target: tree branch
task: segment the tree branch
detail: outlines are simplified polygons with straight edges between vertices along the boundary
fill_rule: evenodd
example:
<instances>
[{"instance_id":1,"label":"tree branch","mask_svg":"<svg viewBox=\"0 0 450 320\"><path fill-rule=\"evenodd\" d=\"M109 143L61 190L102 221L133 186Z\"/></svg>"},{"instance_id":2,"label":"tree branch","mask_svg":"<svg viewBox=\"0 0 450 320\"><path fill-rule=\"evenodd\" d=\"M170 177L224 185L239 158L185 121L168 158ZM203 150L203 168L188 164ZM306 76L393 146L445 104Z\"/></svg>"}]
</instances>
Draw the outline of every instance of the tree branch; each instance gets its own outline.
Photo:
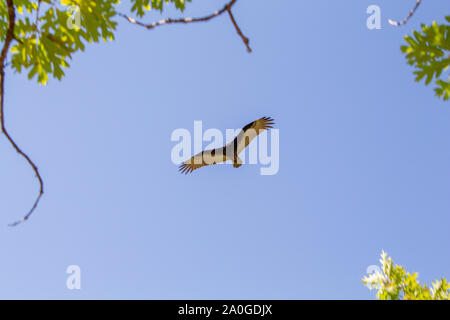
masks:
<instances>
[{"instance_id":1,"label":"tree branch","mask_svg":"<svg viewBox=\"0 0 450 320\"><path fill-rule=\"evenodd\" d=\"M240 29L231 11L231 7L227 7L227 10L230 18L238 34L242 39L247 48L247 52L251 53L252 51L252 50L249 45L249 39L246 37L244 35Z\"/></svg>"},{"instance_id":2,"label":"tree branch","mask_svg":"<svg viewBox=\"0 0 450 320\"><path fill-rule=\"evenodd\" d=\"M413 16L420 5L422 1L423 0L417 0L417 1L414 7L409 13L407 17L401 21L397 22L389 19L389 22L391 25L398 26L406 24L411 17Z\"/></svg>"},{"instance_id":3,"label":"tree branch","mask_svg":"<svg viewBox=\"0 0 450 320\"><path fill-rule=\"evenodd\" d=\"M40 185L39 194L32 207L26 215L21 219L9 225L11 226L15 226L25 221L29 218L36 208L44 192L44 188L43 181L40 175L37 167L27 154L22 151L15 141L11 137L6 129L4 113L4 100L5 96L4 92L5 74L4 67L5 69L5 62L11 43L16 37L14 36L15 18L15 10L13 0L6 0L8 10L9 22L4 44L0 56L0 120L2 132L13 147L28 163L32 168L35 173Z\"/></svg>"},{"instance_id":4,"label":"tree branch","mask_svg":"<svg viewBox=\"0 0 450 320\"><path fill-rule=\"evenodd\" d=\"M232 14L231 9L238 0L232 0L223 7L223 8L217 11L212 14L202 17L194 18L181 18L175 19L169 18L148 24L138 21L133 18L126 15L122 13L118 13L118 15L124 18L130 22L130 23L138 25L148 29L153 29L159 26L167 24L182 23L186 24L188 23L201 22L205 22L217 17L221 15L227 11L233 24L237 32L240 36L246 46L249 53L252 51L249 45L249 39L244 36Z\"/></svg>"}]
</instances>

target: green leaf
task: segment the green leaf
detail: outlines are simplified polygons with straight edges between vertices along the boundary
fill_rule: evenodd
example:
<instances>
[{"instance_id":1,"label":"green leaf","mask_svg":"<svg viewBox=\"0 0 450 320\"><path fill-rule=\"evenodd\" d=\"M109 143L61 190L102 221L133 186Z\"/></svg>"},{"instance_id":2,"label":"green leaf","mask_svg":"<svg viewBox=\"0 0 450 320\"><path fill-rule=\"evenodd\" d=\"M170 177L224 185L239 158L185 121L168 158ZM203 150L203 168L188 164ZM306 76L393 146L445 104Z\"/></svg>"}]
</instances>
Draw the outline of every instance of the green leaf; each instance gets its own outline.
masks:
<instances>
[{"instance_id":1,"label":"green leaf","mask_svg":"<svg viewBox=\"0 0 450 320\"><path fill-rule=\"evenodd\" d=\"M140 17L144 16L145 12L152 10L156 10L163 11L163 8L164 4L173 3L178 10L183 11L185 8L185 3L187 2L191 2L191 0L131 0L132 4L132 5L131 11L137 14L136 15Z\"/></svg>"},{"instance_id":2,"label":"green leaf","mask_svg":"<svg viewBox=\"0 0 450 320\"><path fill-rule=\"evenodd\" d=\"M430 26L424 25L421 26L421 31L413 31L413 36L405 36L406 45L401 46L401 52L404 53L408 64L415 68L414 74L416 75L415 81L419 81L425 78L425 84L428 85L434 82L436 95L444 100L449 100L449 88L450 84L448 75L444 72L450 67L450 24L438 24L435 20ZM445 20L450 23L450 16L446 16Z\"/></svg>"}]
</instances>

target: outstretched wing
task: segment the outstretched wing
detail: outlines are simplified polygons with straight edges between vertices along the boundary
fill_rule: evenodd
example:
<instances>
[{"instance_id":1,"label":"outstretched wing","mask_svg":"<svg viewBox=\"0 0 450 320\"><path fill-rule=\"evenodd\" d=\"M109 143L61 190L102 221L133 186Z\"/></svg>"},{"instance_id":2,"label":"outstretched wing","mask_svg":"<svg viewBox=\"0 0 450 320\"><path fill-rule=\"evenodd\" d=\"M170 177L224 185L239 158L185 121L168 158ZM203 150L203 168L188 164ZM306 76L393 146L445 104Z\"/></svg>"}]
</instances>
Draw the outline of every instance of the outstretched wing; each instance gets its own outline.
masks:
<instances>
[{"instance_id":1,"label":"outstretched wing","mask_svg":"<svg viewBox=\"0 0 450 320\"><path fill-rule=\"evenodd\" d=\"M234 147L236 151L236 155L240 154L250 143L253 139L263 131L273 127L274 121L271 117L263 117L244 126L232 143L234 143Z\"/></svg>"},{"instance_id":2,"label":"outstretched wing","mask_svg":"<svg viewBox=\"0 0 450 320\"><path fill-rule=\"evenodd\" d=\"M216 149L203 151L197 154L186 161L179 166L179 171L182 173L187 174L199 168L204 166L211 165L223 162L226 160L226 156L224 153L224 147Z\"/></svg>"}]
</instances>

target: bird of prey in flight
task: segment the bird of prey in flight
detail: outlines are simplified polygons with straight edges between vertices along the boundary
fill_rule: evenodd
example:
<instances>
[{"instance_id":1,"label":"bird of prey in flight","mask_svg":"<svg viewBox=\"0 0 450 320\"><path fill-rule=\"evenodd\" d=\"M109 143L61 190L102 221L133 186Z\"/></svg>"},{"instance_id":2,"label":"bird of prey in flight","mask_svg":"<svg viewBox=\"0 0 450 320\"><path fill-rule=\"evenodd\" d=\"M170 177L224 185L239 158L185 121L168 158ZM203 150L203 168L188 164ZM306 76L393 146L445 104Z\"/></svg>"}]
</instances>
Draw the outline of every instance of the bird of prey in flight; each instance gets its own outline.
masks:
<instances>
[{"instance_id":1,"label":"bird of prey in flight","mask_svg":"<svg viewBox=\"0 0 450 320\"><path fill-rule=\"evenodd\" d=\"M179 170L182 173L187 174L201 167L221 163L231 159L233 167L237 168L242 165L242 161L238 156L250 143L253 139L263 131L273 127L274 121L271 117L263 117L244 126L233 141L220 148L215 149L205 150L195 155L185 162L180 165Z\"/></svg>"}]
</instances>

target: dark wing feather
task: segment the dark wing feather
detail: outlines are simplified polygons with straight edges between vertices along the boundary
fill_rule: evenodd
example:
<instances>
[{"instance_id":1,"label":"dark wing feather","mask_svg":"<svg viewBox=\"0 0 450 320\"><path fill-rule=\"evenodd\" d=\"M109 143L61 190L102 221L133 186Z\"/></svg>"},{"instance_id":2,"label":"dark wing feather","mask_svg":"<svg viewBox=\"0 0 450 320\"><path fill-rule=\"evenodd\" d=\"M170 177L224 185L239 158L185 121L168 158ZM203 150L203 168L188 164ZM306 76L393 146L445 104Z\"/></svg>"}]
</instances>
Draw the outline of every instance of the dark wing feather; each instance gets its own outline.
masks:
<instances>
[{"instance_id":1,"label":"dark wing feather","mask_svg":"<svg viewBox=\"0 0 450 320\"><path fill-rule=\"evenodd\" d=\"M242 152L250 143L255 137L265 130L273 128L274 122L273 118L267 117L263 117L259 119L250 123L243 127L241 132L238 135L233 141L236 155Z\"/></svg>"},{"instance_id":2,"label":"dark wing feather","mask_svg":"<svg viewBox=\"0 0 450 320\"><path fill-rule=\"evenodd\" d=\"M206 150L201 152L192 157L188 160L183 163L179 166L179 172L186 174L190 173L199 168L209 165L213 165L225 161L223 150L223 148L218 148L220 149Z\"/></svg>"}]
</instances>

